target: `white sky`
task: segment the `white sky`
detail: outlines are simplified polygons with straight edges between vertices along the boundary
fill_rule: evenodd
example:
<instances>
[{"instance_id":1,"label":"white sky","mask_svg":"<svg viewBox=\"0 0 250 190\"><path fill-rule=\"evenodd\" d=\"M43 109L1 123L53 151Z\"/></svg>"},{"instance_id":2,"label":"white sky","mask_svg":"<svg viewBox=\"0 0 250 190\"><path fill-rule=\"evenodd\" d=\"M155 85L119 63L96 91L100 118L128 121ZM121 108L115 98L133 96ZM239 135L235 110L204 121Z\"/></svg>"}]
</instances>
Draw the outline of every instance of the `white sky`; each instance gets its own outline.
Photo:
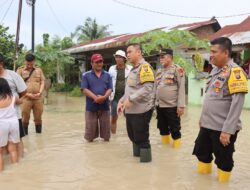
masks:
<instances>
[{"instance_id":1,"label":"white sky","mask_svg":"<svg viewBox=\"0 0 250 190\"><path fill-rule=\"evenodd\" d=\"M59 35L60 37L69 36L70 32L74 31L77 25L84 23L85 18L89 17L96 18L98 23L104 25L111 24L110 30L115 34L130 33L135 33L142 32L159 27L167 26L171 26L179 24L203 21L209 19L180 18L147 12L124 6L120 4L116 3L112 0L36 0L36 44L42 43L42 33L48 33L52 36L55 35ZM190 16L196 16L207 17L231 15L245 13L250 13L250 4L249 0L181 0L120 0L120 1L137 6L157 11L166 13ZM25 44L29 49L31 42L31 8L26 4L26 0L23 0L23 10L21 28L20 42ZM3 19L4 26L9 26L11 34L15 34L16 28L17 13L19 0L13 0L13 3L4 20ZM218 19L221 25L234 24L238 23L245 19L247 15L238 17ZM0 23L8 7L12 0L0 0ZM58 22L49 7L48 2L51 6L61 25Z\"/></svg>"}]
</instances>

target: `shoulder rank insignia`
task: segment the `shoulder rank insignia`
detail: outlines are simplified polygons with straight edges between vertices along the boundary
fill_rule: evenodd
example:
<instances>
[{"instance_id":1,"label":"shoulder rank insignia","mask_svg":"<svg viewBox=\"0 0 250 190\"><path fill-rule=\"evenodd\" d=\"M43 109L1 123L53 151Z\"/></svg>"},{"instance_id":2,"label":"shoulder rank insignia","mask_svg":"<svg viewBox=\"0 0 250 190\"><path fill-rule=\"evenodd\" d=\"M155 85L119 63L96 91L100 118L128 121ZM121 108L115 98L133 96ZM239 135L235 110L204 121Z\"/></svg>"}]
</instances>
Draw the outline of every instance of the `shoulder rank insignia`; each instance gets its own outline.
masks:
<instances>
[{"instance_id":1,"label":"shoulder rank insignia","mask_svg":"<svg viewBox=\"0 0 250 190\"><path fill-rule=\"evenodd\" d=\"M230 94L239 93L247 93L248 91L248 82L241 68L237 67L236 68L232 68L231 71L230 76L228 81L228 85Z\"/></svg>"},{"instance_id":2,"label":"shoulder rank insignia","mask_svg":"<svg viewBox=\"0 0 250 190\"><path fill-rule=\"evenodd\" d=\"M142 84L146 82L154 82L154 73L152 69L149 64L142 64L140 72L140 81Z\"/></svg>"}]
</instances>

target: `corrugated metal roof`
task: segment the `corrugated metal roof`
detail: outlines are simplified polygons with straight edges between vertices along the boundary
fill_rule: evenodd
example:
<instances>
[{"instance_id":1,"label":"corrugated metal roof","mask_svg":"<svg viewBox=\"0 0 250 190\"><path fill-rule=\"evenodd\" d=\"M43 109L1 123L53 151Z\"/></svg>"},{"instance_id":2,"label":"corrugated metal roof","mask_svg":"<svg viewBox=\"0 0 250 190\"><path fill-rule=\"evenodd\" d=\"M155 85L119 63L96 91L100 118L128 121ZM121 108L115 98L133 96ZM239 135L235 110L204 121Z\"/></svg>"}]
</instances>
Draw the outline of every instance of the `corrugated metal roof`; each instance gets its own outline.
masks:
<instances>
[{"instance_id":1,"label":"corrugated metal roof","mask_svg":"<svg viewBox=\"0 0 250 190\"><path fill-rule=\"evenodd\" d=\"M212 35L210 36L210 40L217 39L215 38L222 37L227 37L231 39L234 45L241 44L243 44L250 43L250 38L249 34L250 30L250 16L240 23L241 24L228 25L224 27Z\"/></svg>"},{"instance_id":2,"label":"corrugated metal roof","mask_svg":"<svg viewBox=\"0 0 250 190\"><path fill-rule=\"evenodd\" d=\"M74 46L71 48L64 50L67 52L72 54L82 52L86 52L92 50L98 50L103 49L120 46L126 45L126 44L129 40L130 39L134 37L138 37L143 35L143 33L139 33L137 34L127 34L112 36L104 38L102 38L94 40L84 43L78 44Z\"/></svg>"},{"instance_id":3,"label":"corrugated metal roof","mask_svg":"<svg viewBox=\"0 0 250 190\"><path fill-rule=\"evenodd\" d=\"M237 32L229 36L229 38L233 41L231 42L235 45L245 44L250 43L250 31L246 31L248 32Z\"/></svg>"},{"instance_id":4,"label":"corrugated metal roof","mask_svg":"<svg viewBox=\"0 0 250 190\"><path fill-rule=\"evenodd\" d=\"M126 45L128 41L132 38L141 36L146 33L138 33L136 34L125 34L113 36L97 39L90 41L82 43L80 43L68 49L64 50L65 51L69 53L73 54L81 52L86 52L88 51L97 50L109 48L122 46ZM217 19L213 19L206 21L180 25L169 27L165 27L157 28L149 31L159 30L168 31L172 29L188 30L190 31L203 26L209 25L214 23L218 23Z\"/></svg>"}]
</instances>

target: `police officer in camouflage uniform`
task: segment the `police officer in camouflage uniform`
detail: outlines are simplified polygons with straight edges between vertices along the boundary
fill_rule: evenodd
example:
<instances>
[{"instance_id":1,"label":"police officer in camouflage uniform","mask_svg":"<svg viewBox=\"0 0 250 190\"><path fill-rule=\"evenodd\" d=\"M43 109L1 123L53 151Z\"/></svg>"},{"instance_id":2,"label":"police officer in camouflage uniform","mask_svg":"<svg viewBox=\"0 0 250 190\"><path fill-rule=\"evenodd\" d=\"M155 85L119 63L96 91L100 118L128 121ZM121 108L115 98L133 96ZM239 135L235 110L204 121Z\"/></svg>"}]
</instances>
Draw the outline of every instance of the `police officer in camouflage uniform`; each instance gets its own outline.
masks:
<instances>
[{"instance_id":1,"label":"police officer in camouflage uniform","mask_svg":"<svg viewBox=\"0 0 250 190\"><path fill-rule=\"evenodd\" d=\"M240 67L230 58L232 49L232 43L230 39L223 37L211 41L211 62L216 66L212 71L208 77L205 97L199 125L200 125L200 130L197 139L196 139L193 153L198 159L198 172L204 174L211 173L213 156L211 155L214 154L215 158L215 163L218 169L218 180L221 182L225 182L229 180L233 166L233 152L235 151L234 144L237 138L237 134L241 128L240 116L244 102L245 93L248 93L248 84L245 75Z\"/></svg>"},{"instance_id":2,"label":"police officer in camouflage uniform","mask_svg":"<svg viewBox=\"0 0 250 190\"><path fill-rule=\"evenodd\" d=\"M156 75L156 95L157 117L157 126L160 130L160 134L162 137L162 143L167 145L170 141L170 133L174 141L173 144L174 148L179 148L181 141L181 135L180 128L181 130L180 120L180 116L184 114L185 100L185 81L184 70L179 66L173 63L173 49L163 49L159 51L160 62L163 68L158 69Z\"/></svg>"},{"instance_id":3,"label":"police officer in camouflage uniform","mask_svg":"<svg viewBox=\"0 0 250 190\"><path fill-rule=\"evenodd\" d=\"M26 134L28 134L28 128L31 110L33 110L34 119L36 131L36 133L41 133L42 131L42 122L43 104L42 93L44 89L45 79L42 69L34 66L35 62L35 55L28 53L25 57L25 66L18 68L17 73L22 77L25 82L27 86L27 93L23 99L22 110L22 121Z\"/></svg>"},{"instance_id":4,"label":"police officer in camouflage uniform","mask_svg":"<svg viewBox=\"0 0 250 190\"><path fill-rule=\"evenodd\" d=\"M151 148L149 140L149 125L152 115L154 103L154 95L153 91L154 87L154 73L152 68L150 64L146 62L142 56L142 50L139 44L130 44L127 49L127 55L128 59L133 66L133 67L128 76L125 88L125 94L120 100L117 107L118 113L123 111L125 108L126 123L128 135L130 139L133 143L134 156L140 156L140 162L151 162Z\"/></svg>"}]
</instances>

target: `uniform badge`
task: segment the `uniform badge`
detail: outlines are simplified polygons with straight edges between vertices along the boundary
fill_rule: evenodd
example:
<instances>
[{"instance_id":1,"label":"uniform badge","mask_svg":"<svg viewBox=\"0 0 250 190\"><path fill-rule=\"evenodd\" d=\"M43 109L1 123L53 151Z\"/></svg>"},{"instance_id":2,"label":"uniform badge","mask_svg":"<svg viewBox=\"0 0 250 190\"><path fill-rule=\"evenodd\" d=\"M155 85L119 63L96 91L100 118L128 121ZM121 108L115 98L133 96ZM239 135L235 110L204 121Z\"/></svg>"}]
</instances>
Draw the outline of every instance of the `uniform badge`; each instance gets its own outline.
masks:
<instances>
[{"instance_id":1,"label":"uniform badge","mask_svg":"<svg viewBox=\"0 0 250 190\"><path fill-rule=\"evenodd\" d=\"M217 80L214 84L216 88L217 86L217 88L220 87L221 83L221 82Z\"/></svg>"},{"instance_id":2,"label":"uniform badge","mask_svg":"<svg viewBox=\"0 0 250 190\"><path fill-rule=\"evenodd\" d=\"M154 82L154 75L153 71L150 66L149 64L143 64L141 69L140 72L140 81L142 84L146 82Z\"/></svg>"},{"instance_id":3,"label":"uniform badge","mask_svg":"<svg viewBox=\"0 0 250 190\"><path fill-rule=\"evenodd\" d=\"M216 93L219 93L220 92L220 88L216 87L215 90Z\"/></svg>"},{"instance_id":4,"label":"uniform badge","mask_svg":"<svg viewBox=\"0 0 250 190\"><path fill-rule=\"evenodd\" d=\"M240 72L242 71L238 70L234 70L233 72L234 72L235 77L237 80L241 79Z\"/></svg>"},{"instance_id":5,"label":"uniform badge","mask_svg":"<svg viewBox=\"0 0 250 190\"><path fill-rule=\"evenodd\" d=\"M219 93L221 89L220 90L221 83L218 79L216 82L215 80L214 87L214 91L217 93Z\"/></svg>"},{"instance_id":6,"label":"uniform badge","mask_svg":"<svg viewBox=\"0 0 250 190\"><path fill-rule=\"evenodd\" d=\"M166 84L173 84L173 80L171 79L166 79Z\"/></svg>"}]
</instances>

